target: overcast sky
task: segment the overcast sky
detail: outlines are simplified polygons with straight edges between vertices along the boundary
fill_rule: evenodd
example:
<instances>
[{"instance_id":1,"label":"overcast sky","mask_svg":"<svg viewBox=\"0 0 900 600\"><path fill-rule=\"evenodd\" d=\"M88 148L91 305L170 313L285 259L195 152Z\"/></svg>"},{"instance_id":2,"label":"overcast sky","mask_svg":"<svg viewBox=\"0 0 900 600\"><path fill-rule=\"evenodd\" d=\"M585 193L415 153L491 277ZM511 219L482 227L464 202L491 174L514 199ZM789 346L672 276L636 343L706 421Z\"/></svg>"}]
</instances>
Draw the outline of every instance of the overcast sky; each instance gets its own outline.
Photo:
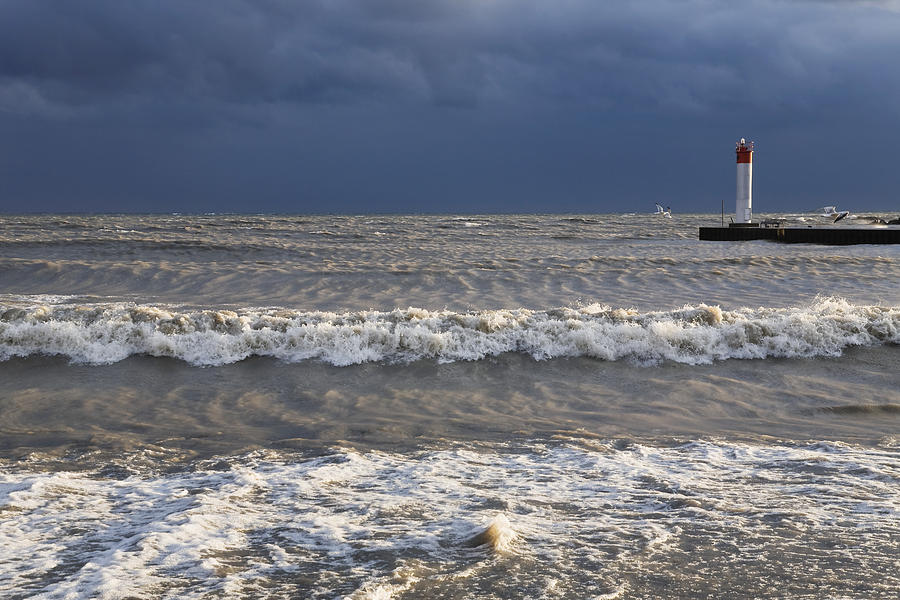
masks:
<instances>
[{"instance_id":1,"label":"overcast sky","mask_svg":"<svg viewBox=\"0 0 900 600\"><path fill-rule=\"evenodd\" d=\"M900 1L712 0L224 0L82 1L0 0L0 211L133 212L604 212L651 211L656 200L680 212L718 212L723 197L733 212L735 177L734 142L742 136L754 140L754 206L755 212L807 210L830 203L853 210L900 212L900 172L896 139L900 133Z\"/></svg>"}]
</instances>

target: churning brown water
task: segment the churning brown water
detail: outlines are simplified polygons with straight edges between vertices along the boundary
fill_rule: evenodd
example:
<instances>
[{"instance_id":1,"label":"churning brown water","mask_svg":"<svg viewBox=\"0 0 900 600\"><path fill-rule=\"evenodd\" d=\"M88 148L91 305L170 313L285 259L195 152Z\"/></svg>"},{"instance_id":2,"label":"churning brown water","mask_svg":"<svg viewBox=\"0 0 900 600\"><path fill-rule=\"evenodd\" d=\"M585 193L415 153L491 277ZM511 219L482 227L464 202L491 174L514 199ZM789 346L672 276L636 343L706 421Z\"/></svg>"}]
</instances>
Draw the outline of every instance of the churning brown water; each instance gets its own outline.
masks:
<instances>
[{"instance_id":1,"label":"churning brown water","mask_svg":"<svg viewBox=\"0 0 900 600\"><path fill-rule=\"evenodd\" d=\"M374 216L0 216L0 573L3 597L95 598L497 598L896 597L900 548L900 247L698 242L696 226L717 224L719 217L632 215Z\"/></svg>"}]
</instances>

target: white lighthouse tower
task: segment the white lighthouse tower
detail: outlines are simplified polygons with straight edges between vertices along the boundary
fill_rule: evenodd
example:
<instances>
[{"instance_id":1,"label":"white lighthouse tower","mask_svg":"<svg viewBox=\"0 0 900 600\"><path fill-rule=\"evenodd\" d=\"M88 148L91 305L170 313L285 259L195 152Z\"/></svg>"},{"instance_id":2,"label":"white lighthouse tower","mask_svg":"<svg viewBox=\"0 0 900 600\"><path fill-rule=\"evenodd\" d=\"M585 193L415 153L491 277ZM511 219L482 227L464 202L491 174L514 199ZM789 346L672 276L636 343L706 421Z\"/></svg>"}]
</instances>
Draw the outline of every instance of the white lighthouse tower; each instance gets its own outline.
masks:
<instances>
[{"instance_id":1,"label":"white lighthouse tower","mask_svg":"<svg viewBox=\"0 0 900 600\"><path fill-rule=\"evenodd\" d=\"M736 199L736 210L735 223L750 223L752 219L752 157L754 146L752 140L748 145L745 139L741 138L736 144L737 174Z\"/></svg>"}]
</instances>

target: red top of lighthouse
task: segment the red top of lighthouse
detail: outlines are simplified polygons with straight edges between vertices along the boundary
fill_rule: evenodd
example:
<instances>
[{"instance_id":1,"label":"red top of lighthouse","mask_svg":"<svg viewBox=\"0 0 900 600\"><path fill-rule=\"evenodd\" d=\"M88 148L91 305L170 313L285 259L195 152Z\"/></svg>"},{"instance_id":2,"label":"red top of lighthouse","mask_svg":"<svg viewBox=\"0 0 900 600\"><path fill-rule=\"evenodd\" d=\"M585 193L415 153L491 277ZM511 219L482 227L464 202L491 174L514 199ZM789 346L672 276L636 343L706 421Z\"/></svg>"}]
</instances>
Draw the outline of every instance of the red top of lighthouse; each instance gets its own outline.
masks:
<instances>
[{"instance_id":1,"label":"red top of lighthouse","mask_svg":"<svg viewBox=\"0 0 900 600\"><path fill-rule=\"evenodd\" d=\"M752 141L748 144L744 138L740 138L742 139L736 143L736 153L737 163L752 163L752 156L754 145Z\"/></svg>"}]
</instances>

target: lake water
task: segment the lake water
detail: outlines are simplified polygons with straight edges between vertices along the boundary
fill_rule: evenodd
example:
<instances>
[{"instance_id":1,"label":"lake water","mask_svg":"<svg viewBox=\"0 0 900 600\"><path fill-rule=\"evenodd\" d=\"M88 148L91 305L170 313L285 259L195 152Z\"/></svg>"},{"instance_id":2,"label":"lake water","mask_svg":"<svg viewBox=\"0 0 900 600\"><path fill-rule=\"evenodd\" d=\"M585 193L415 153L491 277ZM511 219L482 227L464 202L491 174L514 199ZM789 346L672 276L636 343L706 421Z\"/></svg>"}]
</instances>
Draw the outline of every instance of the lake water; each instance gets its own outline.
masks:
<instances>
[{"instance_id":1,"label":"lake water","mask_svg":"<svg viewBox=\"0 0 900 600\"><path fill-rule=\"evenodd\" d=\"M622 214L458 216L0 215L0 595L10 598L772 598L897 598L900 548L900 246L822 246L748 242L699 242L696 227L719 224L719 215ZM777 215L795 222L816 223L816 216Z\"/></svg>"}]
</instances>

